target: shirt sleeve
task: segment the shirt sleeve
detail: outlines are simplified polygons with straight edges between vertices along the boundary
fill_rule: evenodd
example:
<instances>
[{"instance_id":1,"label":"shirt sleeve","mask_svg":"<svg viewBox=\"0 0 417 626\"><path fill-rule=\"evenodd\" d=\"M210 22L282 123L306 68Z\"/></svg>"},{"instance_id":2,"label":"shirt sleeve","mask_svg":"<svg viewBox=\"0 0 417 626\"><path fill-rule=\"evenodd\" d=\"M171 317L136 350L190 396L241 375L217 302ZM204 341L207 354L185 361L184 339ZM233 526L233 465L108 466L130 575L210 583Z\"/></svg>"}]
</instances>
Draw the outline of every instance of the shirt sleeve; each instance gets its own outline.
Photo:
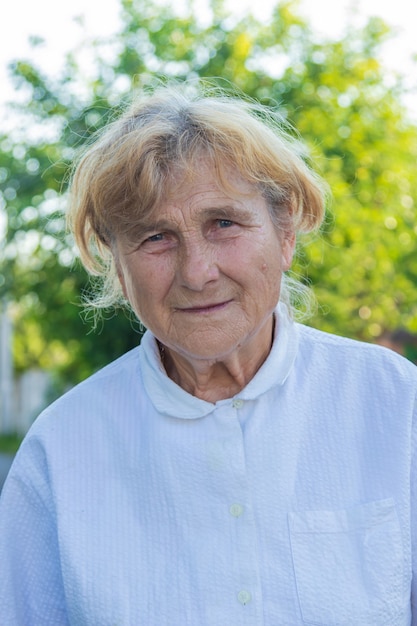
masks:
<instances>
[{"instance_id":1,"label":"shirt sleeve","mask_svg":"<svg viewBox=\"0 0 417 626\"><path fill-rule=\"evenodd\" d=\"M0 606L0 622L9 626L19 626L27 623L33 626L65 626L69 624L66 614L56 527L54 516L53 501L47 475L47 464L42 451L36 444L24 442L17 456L4 486L0 502Z\"/></svg>"},{"instance_id":2,"label":"shirt sleeve","mask_svg":"<svg viewBox=\"0 0 417 626\"><path fill-rule=\"evenodd\" d=\"M417 397L414 406L412 438L412 451L411 474L411 520L412 564L412 589L411 594L412 626L417 626Z\"/></svg>"}]
</instances>

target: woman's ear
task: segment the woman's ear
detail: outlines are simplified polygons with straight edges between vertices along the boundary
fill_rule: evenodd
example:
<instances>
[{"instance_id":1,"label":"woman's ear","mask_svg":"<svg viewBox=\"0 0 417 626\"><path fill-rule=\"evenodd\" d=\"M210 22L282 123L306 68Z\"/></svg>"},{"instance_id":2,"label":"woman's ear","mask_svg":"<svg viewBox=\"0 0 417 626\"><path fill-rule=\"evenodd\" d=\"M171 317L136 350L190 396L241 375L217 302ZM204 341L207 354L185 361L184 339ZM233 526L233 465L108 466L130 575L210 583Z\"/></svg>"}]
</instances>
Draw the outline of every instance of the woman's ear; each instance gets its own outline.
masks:
<instances>
[{"instance_id":1,"label":"woman's ear","mask_svg":"<svg viewBox=\"0 0 417 626\"><path fill-rule=\"evenodd\" d=\"M113 261L114 261L116 271L118 279L120 283L124 297L128 300L127 295L126 283L123 271L118 254L117 249L115 245L113 245L112 248Z\"/></svg>"},{"instance_id":2,"label":"woman's ear","mask_svg":"<svg viewBox=\"0 0 417 626\"><path fill-rule=\"evenodd\" d=\"M294 232L290 232L285 234L282 244L282 267L283 271L289 270L291 266L294 254L296 241L296 236Z\"/></svg>"},{"instance_id":3,"label":"woman's ear","mask_svg":"<svg viewBox=\"0 0 417 626\"><path fill-rule=\"evenodd\" d=\"M117 274L122 290L124 296L126 300L128 299L126 285L123 273L119 267L118 265L117 267Z\"/></svg>"}]
</instances>

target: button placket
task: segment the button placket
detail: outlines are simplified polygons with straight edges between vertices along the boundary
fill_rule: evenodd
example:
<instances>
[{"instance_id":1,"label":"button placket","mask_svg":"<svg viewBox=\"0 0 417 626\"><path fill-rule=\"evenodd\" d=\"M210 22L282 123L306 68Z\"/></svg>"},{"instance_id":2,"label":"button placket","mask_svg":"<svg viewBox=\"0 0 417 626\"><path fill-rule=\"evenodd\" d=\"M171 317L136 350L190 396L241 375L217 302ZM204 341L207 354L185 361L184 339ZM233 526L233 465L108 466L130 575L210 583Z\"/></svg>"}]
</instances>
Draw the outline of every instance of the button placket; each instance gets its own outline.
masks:
<instances>
[{"instance_id":1,"label":"button placket","mask_svg":"<svg viewBox=\"0 0 417 626\"><path fill-rule=\"evenodd\" d=\"M217 473L221 484L220 493L223 493L223 515L230 517L226 523L227 517L223 517L226 524L225 531L232 541L231 550L231 566L230 577L234 582L229 590L233 595L228 597L234 604L242 624L256 623L258 612L261 611L258 567L256 549L257 542L256 531L250 505L248 501L248 490L246 460L244 445L244 436L240 421L239 409L244 409L246 402L241 398L235 398L224 402L217 409L214 416L219 426L219 437L217 441L210 444L210 465L212 470Z\"/></svg>"}]
</instances>

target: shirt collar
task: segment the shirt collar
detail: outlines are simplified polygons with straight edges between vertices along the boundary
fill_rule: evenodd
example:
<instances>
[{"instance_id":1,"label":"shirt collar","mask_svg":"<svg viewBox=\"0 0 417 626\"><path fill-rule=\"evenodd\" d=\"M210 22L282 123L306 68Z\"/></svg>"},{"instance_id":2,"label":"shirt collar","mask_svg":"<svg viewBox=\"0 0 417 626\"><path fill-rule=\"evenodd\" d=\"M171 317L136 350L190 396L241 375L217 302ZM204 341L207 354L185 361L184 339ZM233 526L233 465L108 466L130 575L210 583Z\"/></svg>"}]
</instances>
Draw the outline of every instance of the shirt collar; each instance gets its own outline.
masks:
<instances>
[{"instance_id":1,"label":"shirt collar","mask_svg":"<svg viewBox=\"0 0 417 626\"><path fill-rule=\"evenodd\" d=\"M202 418L215 410L216 404L199 399L185 391L168 377L162 364L156 339L150 331L146 331L142 339L139 354L140 363L143 374L145 388L156 410L160 413L174 417L188 419ZM271 351L264 363L250 382L236 397L246 400L254 400L274 386L283 385L291 370L298 350L298 337L297 326L289 316L286 307L279 304L275 312L276 319L274 340Z\"/></svg>"}]
</instances>

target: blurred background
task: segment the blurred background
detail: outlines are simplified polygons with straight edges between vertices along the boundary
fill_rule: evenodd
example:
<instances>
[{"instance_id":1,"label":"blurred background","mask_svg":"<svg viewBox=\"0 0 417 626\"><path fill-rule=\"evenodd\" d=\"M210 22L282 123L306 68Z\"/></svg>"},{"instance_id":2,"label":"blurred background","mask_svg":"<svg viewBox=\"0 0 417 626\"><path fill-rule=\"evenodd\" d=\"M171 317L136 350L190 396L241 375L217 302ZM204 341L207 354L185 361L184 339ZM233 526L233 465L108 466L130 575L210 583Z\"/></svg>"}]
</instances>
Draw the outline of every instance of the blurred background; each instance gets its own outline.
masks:
<instances>
[{"instance_id":1,"label":"blurred background","mask_svg":"<svg viewBox=\"0 0 417 626\"><path fill-rule=\"evenodd\" d=\"M51 399L140 342L140 328L127 312L107 311L97 325L82 311L81 295L90 289L89 279L80 265L71 238L65 233L65 201L69 167L76 152L130 97L133 89L152 76L177 78L216 77L224 87L228 81L250 96L275 108L299 131L310 150L312 162L330 185L333 196L322 233L300 242L294 271L313 287L319 306L309 324L334 333L383 344L417 361L417 199L416 176L417 150L417 41L412 30L416 8L407 0L381 5L371 0L330 3L326 0L243 2L216 0L165 3L161 0L74 0L70 3L14 0L1 20L0 33L0 450L11 454L37 414Z\"/></svg>"}]
</instances>

